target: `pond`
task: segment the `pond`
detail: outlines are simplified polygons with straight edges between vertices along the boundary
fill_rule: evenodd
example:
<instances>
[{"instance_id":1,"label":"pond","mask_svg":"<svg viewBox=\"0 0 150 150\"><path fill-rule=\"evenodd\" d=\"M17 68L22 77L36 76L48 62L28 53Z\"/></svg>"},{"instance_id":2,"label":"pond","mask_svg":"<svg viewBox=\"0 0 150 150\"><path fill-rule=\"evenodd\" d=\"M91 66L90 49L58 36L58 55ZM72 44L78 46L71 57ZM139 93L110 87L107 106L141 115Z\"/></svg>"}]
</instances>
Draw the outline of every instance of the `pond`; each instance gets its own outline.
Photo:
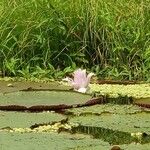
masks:
<instances>
[{"instance_id":1,"label":"pond","mask_svg":"<svg viewBox=\"0 0 150 150\"><path fill-rule=\"evenodd\" d=\"M98 85L91 85L91 93L86 94L75 92L69 87L58 82L40 83L25 81L20 82L0 81L0 146L2 150L36 149L47 150L50 146L51 149L72 150L89 150L93 149L96 150L103 149L101 150L115 149L115 145L119 149L130 150L137 149L142 150L140 149L147 150L150 146L150 112L149 105L150 101L149 90L150 86L148 84L134 85L110 85L106 84ZM141 91L141 87L145 88L144 92ZM136 96L134 92L138 91Z\"/></svg>"}]
</instances>

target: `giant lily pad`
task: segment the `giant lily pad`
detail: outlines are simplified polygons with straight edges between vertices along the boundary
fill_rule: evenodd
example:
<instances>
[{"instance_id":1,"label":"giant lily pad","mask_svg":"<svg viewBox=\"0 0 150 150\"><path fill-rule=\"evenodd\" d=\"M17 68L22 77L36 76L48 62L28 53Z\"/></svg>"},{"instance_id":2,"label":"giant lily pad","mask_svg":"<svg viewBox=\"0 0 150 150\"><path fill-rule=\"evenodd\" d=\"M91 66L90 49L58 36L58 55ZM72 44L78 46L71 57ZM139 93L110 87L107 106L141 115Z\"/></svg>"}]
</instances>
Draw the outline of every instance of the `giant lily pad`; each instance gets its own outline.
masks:
<instances>
[{"instance_id":1,"label":"giant lily pad","mask_svg":"<svg viewBox=\"0 0 150 150\"><path fill-rule=\"evenodd\" d=\"M49 123L61 121L61 120L66 119L66 117L60 114L49 112L35 113L19 112L10 112L0 111L0 126L1 130L3 128L24 128L29 127L36 124Z\"/></svg>"},{"instance_id":2,"label":"giant lily pad","mask_svg":"<svg viewBox=\"0 0 150 150\"><path fill-rule=\"evenodd\" d=\"M81 134L76 134L60 133L62 134L54 133L26 133L22 134L18 133L14 133L0 132L0 148L3 150L20 150L20 149L24 150L31 149L46 150L50 148L52 150L58 149L63 150L108 150L115 146L111 145L107 142L105 142L99 139L94 139L89 136ZM149 143L145 144L138 144L133 143L129 144L126 144L118 146L124 150L148 150L150 146L150 144Z\"/></svg>"},{"instance_id":3,"label":"giant lily pad","mask_svg":"<svg viewBox=\"0 0 150 150\"><path fill-rule=\"evenodd\" d=\"M15 92L22 90L29 89L38 89L45 90L47 89L52 90L50 89L55 90L68 90L71 88L68 86L63 85L58 82L49 82L47 83L43 82L45 83L39 82L24 81L18 82L20 81L0 81L0 93L4 93Z\"/></svg>"},{"instance_id":4,"label":"giant lily pad","mask_svg":"<svg viewBox=\"0 0 150 150\"><path fill-rule=\"evenodd\" d=\"M135 143L130 143L132 144L126 144L119 146L124 150L149 150L150 146L150 143L145 144L141 144L137 143L139 144Z\"/></svg>"},{"instance_id":5,"label":"giant lily pad","mask_svg":"<svg viewBox=\"0 0 150 150\"><path fill-rule=\"evenodd\" d=\"M92 137L103 139L103 140L113 144L128 144L133 142L142 143L150 143L150 115L149 113L141 112L138 113L132 114L114 114L106 113L99 115L91 115L79 116L71 118L70 119L70 123L77 123L79 126L73 128L74 132L83 133L90 135L94 136Z\"/></svg>"},{"instance_id":6,"label":"giant lily pad","mask_svg":"<svg viewBox=\"0 0 150 150\"><path fill-rule=\"evenodd\" d=\"M102 105L96 105L89 107L73 108L68 110L67 113L71 113L78 116L81 115L91 114L100 115L103 113L107 113L122 114L131 114L138 113L144 111L149 111L148 109L144 109L138 106L134 105L119 105L115 104L117 105L109 104L106 104Z\"/></svg>"},{"instance_id":7,"label":"giant lily pad","mask_svg":"<svg viewBox=\"0 0 150 150\"><path fill-rule=\"evenodd\" d=\"M78 93L66 91L31 91L26 92L24 91L19 91L21 92L16 92L4 94L0 94L0 105L9 105L13 104L26 106L41 105L50 105L67 104L76 104L80 103L85 102L91 98L91 96Z\"/></svg>"},{"instance_id":8,"label":"giant lily pad","mask_svg":"<svg viewBox=\"0 0 150 150\"><path fill-rule=\"evenodd\" d=\"M90 115L74 117L70 119L70 122L77 123L83 126L99 127L102 128L115 130L130 133L135 133L139 132L143 133L150 134L150 113L142 112L141 113L129 114L114 114L106 113L99 115L101 116L92 115L92 116Z\"/></svg>"},{"instance_id":9,"label":"giant lily pad","mask_svg":"<svg viewBox=\"0 0 150 150\"><path fill-rule=\"evenodd\" d=\"M97 139L93 139L88 136L80 134L74 134L76 135L65 133L58 134L56 133L26 133L22 134L18 133L14 133L0 132L0 148L3 150L25 150L29 149L38 150L45 150L49 149L54 150L66 150L80 149L85 150L90 148L90 150L93 149L97 150L94 148L96 147L100 148L98 149L108 150L110 147L109 143L101 141L102 140Z\"/></svg>"},{"instance_id":10,"label":"giant lily pad","mask_svg":"<svg viewBox=\"0 0 150 150\"><path fill-rule=\"evenodd\" d=\"M150 108L150 97L148 98L146 98L134 99L134 103L139 106L143 107Z\"/></svg>"},{"instance_id":11,"label":"giant lily pad","mask_svg":"<svg viewBox=\"0 0 150 150\"><path fill-rule=\"evenodd\" d=\"M86 104L88 105L87 101L91 99L91 96L86 94L81 94L76 92L66 91L57 91L51 90L53 91L23 91L8 93L0 93L0 109L3 110L44 110L50 110L62 108L67 108L84 105Z\"/></svg>"}]
</instances>

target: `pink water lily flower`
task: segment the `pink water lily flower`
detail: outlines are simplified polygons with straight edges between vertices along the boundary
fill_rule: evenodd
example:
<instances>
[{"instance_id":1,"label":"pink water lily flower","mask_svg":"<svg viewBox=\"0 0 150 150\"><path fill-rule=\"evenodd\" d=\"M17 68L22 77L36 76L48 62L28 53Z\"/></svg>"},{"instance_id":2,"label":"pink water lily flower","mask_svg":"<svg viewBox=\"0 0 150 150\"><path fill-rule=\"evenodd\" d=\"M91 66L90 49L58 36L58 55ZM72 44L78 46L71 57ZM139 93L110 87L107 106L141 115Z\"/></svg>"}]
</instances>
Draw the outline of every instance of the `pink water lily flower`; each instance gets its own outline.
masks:
<instances>
[{"instance_id":1,"label":"pink water lily flower","mask_svg":"<svg viewBox=\"0 0 150 150\"><path fill-rule=\"evenodd\" d=\"M91 77L95 74L93 73L89 73L87 76L86 71L86 69L82 70L83 69L78 69L74 72L73 77L74 77L73 79L69 78L66 79L66 82L68 79L68 81L74 89L76 91L84 93L87 91L88 87L88 86L90 82Z\"/></svg>"}]
</instances>

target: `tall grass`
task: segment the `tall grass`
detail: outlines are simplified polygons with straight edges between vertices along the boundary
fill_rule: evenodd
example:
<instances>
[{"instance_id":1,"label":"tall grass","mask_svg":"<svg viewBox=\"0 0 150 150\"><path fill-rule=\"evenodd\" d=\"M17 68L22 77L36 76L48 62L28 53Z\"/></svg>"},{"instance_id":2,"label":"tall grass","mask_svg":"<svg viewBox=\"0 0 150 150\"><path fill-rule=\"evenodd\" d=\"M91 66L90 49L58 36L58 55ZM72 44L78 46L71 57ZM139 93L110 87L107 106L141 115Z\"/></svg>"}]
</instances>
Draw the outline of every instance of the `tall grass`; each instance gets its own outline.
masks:
<instances>
[{"instance_id":1,"label":"tall grass","mask_svg":"<svg viewBox=\"0 0 150 150\"><path fill-rule=\"evenodd\" d=\"M75 68L76 66L89 68L102 78L133 79L148 80L150 76L150 5L148 0L99 0L32 0L1 0L0 13L0 67L6 75L18 75L23 69L30 73L34 72L36 67L47 70L54 69L63 69L69 66Z\"/></svg>"}]
</instances>

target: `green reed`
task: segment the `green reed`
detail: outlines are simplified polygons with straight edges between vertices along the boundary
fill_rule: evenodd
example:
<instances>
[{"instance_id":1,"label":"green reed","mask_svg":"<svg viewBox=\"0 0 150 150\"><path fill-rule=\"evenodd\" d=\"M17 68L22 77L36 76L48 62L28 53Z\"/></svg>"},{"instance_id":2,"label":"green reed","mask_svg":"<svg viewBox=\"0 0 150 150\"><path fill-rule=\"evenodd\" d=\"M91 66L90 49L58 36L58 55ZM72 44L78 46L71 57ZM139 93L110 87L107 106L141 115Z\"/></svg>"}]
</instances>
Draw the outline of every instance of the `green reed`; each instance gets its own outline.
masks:
<instances>
[{"instance_id":1,"label":"green reed","mask_svg":"<svg viewBox=\"0 0 150 150\"><path fill-rule=\"evenodd\" d=\"M0 67L5 75L20 75L20 72L26 70L31 74L35 72L41 68L41 70L47 70L51 71L55 70L54 74L67 67L73 68L80 67L87 68L95 72L100 78L119 79L129 79L148 80L150 67L150 5L148 0L135 0L131 1L127 0L105 0L107 1L99 0L55 0L51 1L45 0L2 0L0 7L0 60L1 58Z\"/></svg>"}]
</instances>

